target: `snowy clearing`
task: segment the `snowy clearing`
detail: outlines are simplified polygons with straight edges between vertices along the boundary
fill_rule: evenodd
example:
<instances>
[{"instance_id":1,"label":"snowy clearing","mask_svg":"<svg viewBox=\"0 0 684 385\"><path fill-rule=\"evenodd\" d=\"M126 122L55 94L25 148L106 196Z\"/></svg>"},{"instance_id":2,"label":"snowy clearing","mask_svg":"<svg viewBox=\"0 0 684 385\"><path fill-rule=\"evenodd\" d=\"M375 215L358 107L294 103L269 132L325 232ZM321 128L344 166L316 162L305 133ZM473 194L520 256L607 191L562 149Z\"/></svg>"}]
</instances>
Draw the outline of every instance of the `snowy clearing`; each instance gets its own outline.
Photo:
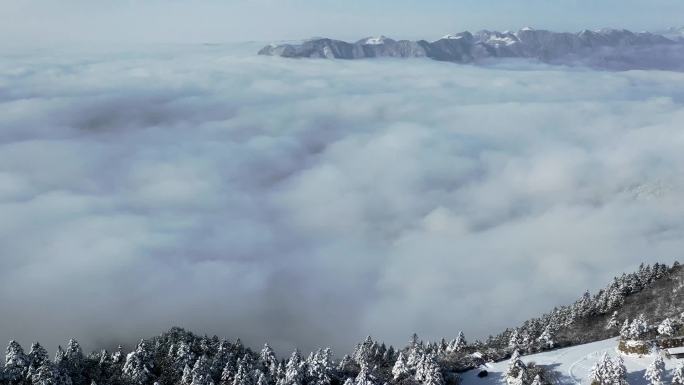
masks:
<instances>
[{"instance_id":1,"label":"snowy clearing","mask_svg":"<svg viewBox=\"0 0 684 385\"><path fill-rule=\"evenodd\" d=\"M534 362L555 372L557 384L589 384L589 375L591 368L606 351L609 355L617 356L617 338L541 353L521 357L525 363ZM483 379L476 376L480 370L472 370L462 375L462 385L497 385L503 383L503 375L508 365L508 361L488 363L482 369L489 371L489 375ZM654 352L650 355L641 357L631 355L621 354L628 372L627 379L630 385L647 385L647 381L644 377L645 370L658 353ZM679 361L674 358L670 359L664 358L667 371L664 383L669 383L671 372Z\"/></svg>"}]
</instances>

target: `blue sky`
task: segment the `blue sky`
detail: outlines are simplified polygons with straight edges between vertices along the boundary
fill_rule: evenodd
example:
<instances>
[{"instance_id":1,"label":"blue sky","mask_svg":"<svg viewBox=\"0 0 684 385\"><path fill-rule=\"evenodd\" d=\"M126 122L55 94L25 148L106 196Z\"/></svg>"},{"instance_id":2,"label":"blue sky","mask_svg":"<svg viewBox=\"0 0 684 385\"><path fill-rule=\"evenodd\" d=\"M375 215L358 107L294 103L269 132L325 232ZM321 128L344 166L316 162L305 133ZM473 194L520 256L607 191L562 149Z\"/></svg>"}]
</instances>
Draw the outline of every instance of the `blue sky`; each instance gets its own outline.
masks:
<instances>
[{"instance_id":1,"label":"blue sky","mask_svg":"<svg viewBox=\"0 0 684 385\"><path fill-rule=\"evenodd\" d=\"M177 0L104 0L96 1L74 0L1 0L3 10L0 14L1 43L106 42L212 42L287 39L297 39L318 35L350 39L381 33L400 38L433 38L448 33L468 29L516 29L523 26L573 31L585 28L620 27L638 30L654 30L680 24L684 9L684 2L677 0L464 0L457 1L437 0L348 0L344 1L322 0L212 0L185 1Z\"/></svg>"}]
</instances>

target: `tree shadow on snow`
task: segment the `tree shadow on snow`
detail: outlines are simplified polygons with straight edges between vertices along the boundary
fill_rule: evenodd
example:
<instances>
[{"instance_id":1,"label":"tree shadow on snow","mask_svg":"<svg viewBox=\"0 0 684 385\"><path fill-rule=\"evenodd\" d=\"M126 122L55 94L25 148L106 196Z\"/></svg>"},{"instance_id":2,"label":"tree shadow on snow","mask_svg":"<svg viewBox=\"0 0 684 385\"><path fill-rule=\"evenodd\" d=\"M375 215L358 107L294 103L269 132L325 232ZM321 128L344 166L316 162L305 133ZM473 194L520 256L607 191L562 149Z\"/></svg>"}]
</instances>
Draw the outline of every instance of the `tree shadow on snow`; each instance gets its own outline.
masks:
<instances>
[{"instance_id":1,"label":"tree shadow on snow","mask_svg":"<svg viewBox=\"0 0 684 385\"><path fill-rule=\"evenodd\" d=\"M539 367L543 368L547 381L548 380L553 384L558 384L556 385L565 384L570 384L574 383L574 379L566 375L562 372L558 370L561 364L559 363L553 363L551 364L538 364L538 368Z\"/></svg>"},{"instance_id":2,"label":"tree shadow on snow","mask_svg":"<svg viewBox=\"0 0 684 385\"><path fill-rule=\"evenodd\" d=\"M635 371L627 373L626 377L627 381L630 385L644 385L648 383L648 382L644 377L646 371L644 368L643 370Z\"/></svg>"}]
</instances>

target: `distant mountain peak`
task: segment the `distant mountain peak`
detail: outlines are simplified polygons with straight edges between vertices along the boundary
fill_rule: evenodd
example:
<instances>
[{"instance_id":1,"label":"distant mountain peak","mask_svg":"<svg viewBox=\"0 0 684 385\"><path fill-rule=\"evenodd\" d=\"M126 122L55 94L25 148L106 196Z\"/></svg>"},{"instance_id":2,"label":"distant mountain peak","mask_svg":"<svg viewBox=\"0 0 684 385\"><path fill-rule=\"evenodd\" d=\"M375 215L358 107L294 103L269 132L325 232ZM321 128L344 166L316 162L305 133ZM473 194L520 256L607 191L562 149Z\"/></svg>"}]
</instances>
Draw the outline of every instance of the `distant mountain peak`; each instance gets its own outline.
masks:
<instances>
[{"instance_id":1,"label":"distant mountain peak","mask_svg":"<svg viewBox=\"0 0 684 385\"><path fill-rule=\"evenodd\" d=\"M634 32L623 29L605 28L594 30L585 29L577 33L557 32L524 27L516 32L481 30L474 34L467 31L446 35L433 42L424 41L395 40L383 35L364 38L354 43L325 38L313 38L298 44L277 44L264 47L258 54L275 56L341 59L359 59L381 57L407 58L412 57L427 57L435 60L462 63L476 63L484 59L507 58L523 58L534 59L553 64L581 63L614 69L684 69L679 58L684 57L684 28L670 28L666 33ZM670 60L662 55L672 55L674 59Z\"/></svg>"}]
</instances>

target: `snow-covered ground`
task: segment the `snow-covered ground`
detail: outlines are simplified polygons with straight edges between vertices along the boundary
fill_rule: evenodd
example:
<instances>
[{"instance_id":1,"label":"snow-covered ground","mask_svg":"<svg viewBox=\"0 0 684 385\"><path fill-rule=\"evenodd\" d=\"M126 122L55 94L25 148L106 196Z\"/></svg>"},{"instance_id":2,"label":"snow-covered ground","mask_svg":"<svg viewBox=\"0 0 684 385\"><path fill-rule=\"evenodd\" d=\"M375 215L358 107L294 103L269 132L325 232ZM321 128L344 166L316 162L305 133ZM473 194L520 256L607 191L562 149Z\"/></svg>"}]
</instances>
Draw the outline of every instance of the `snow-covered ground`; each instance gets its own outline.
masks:
<instances>
[{"instance_id":1,"label":"snow-covered ground","mask_svg":"<svg viewBox=\"0 0 684 385\"><path fill-rule=\"evenodd\" d=\"M617 338L587 344L521 357L525 363L532 361L555 372L557 383L570 385L579 384L585 385L589 384L589 375L591 368L600 357L606 352L610 355L617 356ZM503 374L507 369L508 361L489 363L483 368L489 372L488 377L478 379L477 375L480 370L473 370L462 374L462 385L500 385L503 381ZM653 360L657 352L650 355L641 357L621 354L628 372L627 379L630 385L644 385L648 383L644 378L645 369ZM667 371L665 378L665 383L670 383L671 372L677 364L678 359L664 359Z\"/></svg>"}]
</instances>

